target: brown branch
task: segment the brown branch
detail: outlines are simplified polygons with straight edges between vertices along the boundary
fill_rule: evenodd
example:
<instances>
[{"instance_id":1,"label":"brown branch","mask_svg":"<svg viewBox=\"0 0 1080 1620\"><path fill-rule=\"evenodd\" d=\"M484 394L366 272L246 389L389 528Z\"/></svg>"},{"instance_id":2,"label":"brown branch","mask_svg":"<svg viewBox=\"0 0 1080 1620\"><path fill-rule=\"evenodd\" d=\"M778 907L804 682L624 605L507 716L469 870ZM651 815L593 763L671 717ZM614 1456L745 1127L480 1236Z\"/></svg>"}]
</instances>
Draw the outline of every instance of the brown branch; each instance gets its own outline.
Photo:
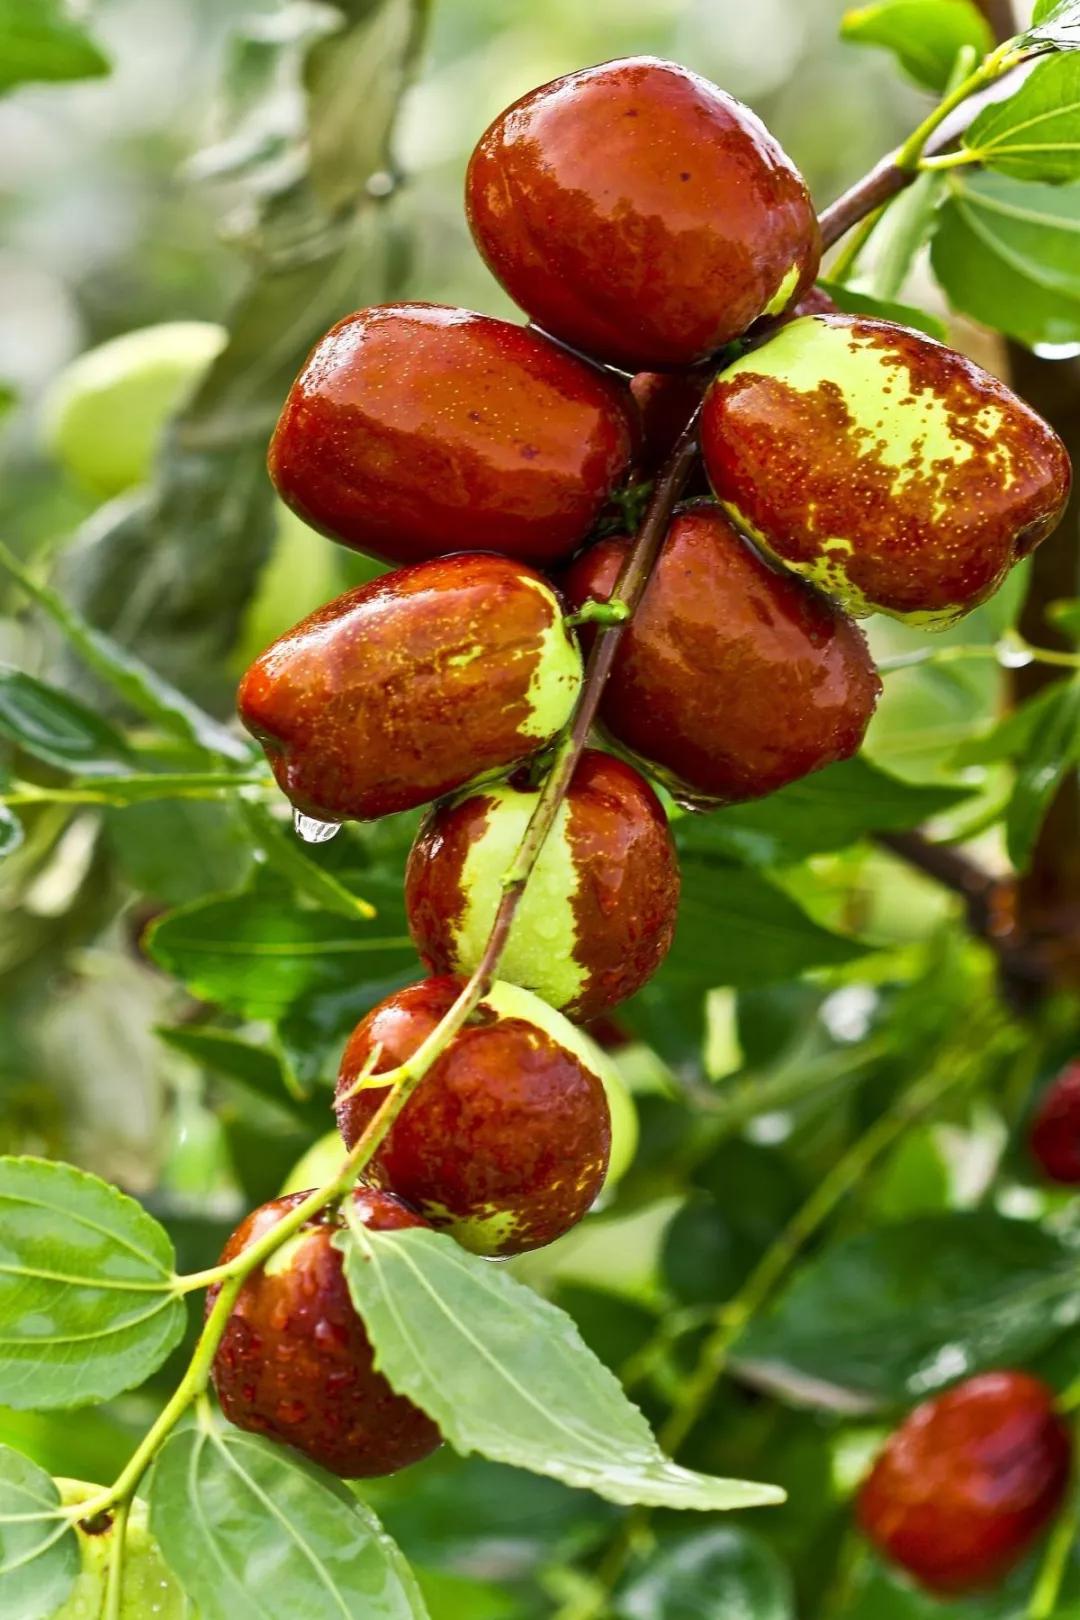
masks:
<instances>
[{"instance_id":1,"label":"brown branch","mask_svg":"<svg viewBox=\"0 0 1080 1620\"><path fill-rule=\"evenodd\" d=\"M509 874L489 938L473 978L484 991L489 986L506 945L523 892L571 782L597 714L601 696L628 620L604 628L597 638L588 663L582 691L571 726L561 744ZM624 602L631 617L643 595L673 513L698 453L697 411L677 442L657 481L646 512L615 587L613 599Z\"/></svg>"},{"instance_id":2,"label":"brown branch","mask_svg":"<svg viewBox=\"0 0 1080 1620\"><path fill-rule=\"evenodd\" d=\"M997 946L1007 935L1010 924L1012 879L996 877L969 856L951 846L933 842L918 832L879 833L875 840L879 845L963 899L971 932Z\"/></svg>"},{"instance_id":3,"label":"brown branch","mask_svg":"<svg viewBox=\"0 0 1080 1620\"><path fill-rule=\"evenodd\" d=\"M832 247L856 224L904 190L917 178L918 169L901 169L890 155L823 211L819 217L824 249Z\"/></svg>"}]
</instances>

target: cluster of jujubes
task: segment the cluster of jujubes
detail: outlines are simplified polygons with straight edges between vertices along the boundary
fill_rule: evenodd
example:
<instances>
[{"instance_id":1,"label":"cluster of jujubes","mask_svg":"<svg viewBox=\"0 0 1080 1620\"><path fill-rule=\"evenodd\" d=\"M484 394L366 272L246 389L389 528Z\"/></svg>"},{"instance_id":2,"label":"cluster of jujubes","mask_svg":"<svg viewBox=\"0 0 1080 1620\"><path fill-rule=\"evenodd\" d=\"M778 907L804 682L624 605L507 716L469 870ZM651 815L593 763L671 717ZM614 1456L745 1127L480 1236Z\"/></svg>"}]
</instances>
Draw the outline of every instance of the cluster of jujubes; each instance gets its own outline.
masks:
<instances>
[{"instance_id":1,"label":"cluster of jujubes","mask_svg":"<svg viewBox=\"0 0 1080 1620\"><path fill-rule=\"evenodd\" d=\"M859 749L881 688L863 636L838 602L942 619L974 605L1053 524L1066 494L1068 467L1057 439L999 385L941 346L898 327L840 316L815 286L822 241L804 180L753 114L716 87L677 66L645 57L588 69L535 91L501 115L480 141L467 172L467 214L482 255L533 325L427 304L385 306L349 315L318 343L289 394L269 452L279 494L309 525L396 568L322 608L269 647L243 676L238 707L298 814L326 824L430 806L407 863L409 925L429 977L386 999L356 1027L342 1060L336 1107L345 1144L361 1143L402 1068L430 1038L480 964L503 896L520 893L493 987L437 1054L366 1162L354 1215L374 1227L430 1224L482 1256L508 1256L554 1241L582 1217L632 1150L632 1111L616 1069L581 1028L639 990L662 964L675 930L680 878L666 812L649 776L683 805L699 808L763 796ZM215 1376L225 1412L347 1475L387 1471L425 1453L438 1439L430 1422L384 1384L347 1298L333 1212L310 1222L243 1286L218 1356ZM622 758L590 748L580 756L524 891L515 859L582 687L582 658L634 545L614 521L619 490L654 477L700 406L705 460L692 502L673 513L659 559L620 645L600 709L603 737ZM249 1216L226 1252L238 1252L296 1206L280 1202Z\"/></svg>"}]
</instances>

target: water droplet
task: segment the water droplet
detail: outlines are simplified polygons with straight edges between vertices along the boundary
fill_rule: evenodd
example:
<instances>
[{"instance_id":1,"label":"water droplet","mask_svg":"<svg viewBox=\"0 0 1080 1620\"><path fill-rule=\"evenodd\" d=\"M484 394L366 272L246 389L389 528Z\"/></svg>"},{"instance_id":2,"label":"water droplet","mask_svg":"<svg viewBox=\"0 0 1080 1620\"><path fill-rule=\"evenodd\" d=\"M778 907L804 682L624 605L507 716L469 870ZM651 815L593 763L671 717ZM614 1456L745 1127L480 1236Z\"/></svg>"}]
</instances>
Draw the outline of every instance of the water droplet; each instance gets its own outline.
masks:
<instances>
[{"instance_id":1,"label":"water droplet","mask_svg":"<svg viewBox=\"0 0 1080 1620\"><path fill-rule=\"evenodd\" d=\"M316 845L326 843L335 837L340 830L340 823L335 821L322 821L306 815L298 810L294 810L293 824L296 834L303 842Z\"/></svg>"},{"instance_id":2,"label":"water droplet","mask_svg":"<svg viewBox=\"0 0 1080 1620\"><path fill-rule=\"evenodd\" d=\"M1002 668L1009 669L1019 669L1030 665L1033 661L1034 655L1024 647L1015 645L1007 641L1003 641L996 649L997 661Z\"/></svg>"}]
</instances>

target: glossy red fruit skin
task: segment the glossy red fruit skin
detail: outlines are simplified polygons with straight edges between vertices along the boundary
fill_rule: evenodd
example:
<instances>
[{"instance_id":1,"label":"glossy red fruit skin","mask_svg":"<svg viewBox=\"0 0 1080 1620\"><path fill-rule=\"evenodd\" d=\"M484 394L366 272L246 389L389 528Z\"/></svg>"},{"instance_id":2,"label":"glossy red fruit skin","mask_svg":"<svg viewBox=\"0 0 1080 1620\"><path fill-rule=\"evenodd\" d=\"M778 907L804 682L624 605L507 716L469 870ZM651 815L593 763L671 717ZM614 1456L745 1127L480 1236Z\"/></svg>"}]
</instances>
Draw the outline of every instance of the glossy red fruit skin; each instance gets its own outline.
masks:
<instances>
[{"instance_id":1,"label":"glossy red fruit skin","mask_svg":"<svg viewBox=\"0 0 1080 1620\"><path fill-rule=\"evenodd\" d=\"M663 781L680 803L692 808L744 801L768 794L827 764L849 757L860 745L882 687L861 632L848 617L800 581L768 566L711 503L696 503L676 515L639 609L625 630L601 704L600 717L608 734ZM623 536L594 544L575 561L564 580L566 595L575 608L590 598L608 600L630 543Z\"/></svg>"},{"instance_id":2,"label":"glossy red fruit skin","mask_svg":"<svg viewBox=\"0 0 1080 1620\"><path fill-rule=\"evenodd\" d=\"M326 819L370 819L429 802L481 775L509 767L534 753L546 739L528 734L528 688L543 637L553 626L558 607L535 588L540 576L504 557L463 553L388 574L346 593L311 615L266 649L245 672L238 691L239 718L262 745L281 789L301 812ZM484 646L483 657L470 657L475 646Z\"/></svg>"},{"instance_id":3,"label":"glossy red fruit skin","mask_svg":"<svg viewBox=\"0 0 1080 1620\"><path fill-rule=\"evenodd\" d=\"M489 550L541 565L566 556L581 542L628 466L633 442L633 422L619 385L535 331L459 309L430 304L396 304L362 310L339 323L316 346L290 391L271 443L268 469L281 497L305 522L332 538L394 564L408 564L460 550Z\"/></svg>"},{"instance_id":4,"label":"glossy red fruit skin","mask_svg":"<svg viewBox=\"0 0 1080 1620\"><path fill-rule=\"evenodd\" d=\"M373 1365L373 1352L362 1323L352 1305L334 1237L345 1226L342 1217L325 1212L301 1228L302 1243L275 1275L258 1269L243 1283L213 1363L213 1378L223 1413L236 1426L298 1449L322 1467L347 1479L388 1474L430 1455L442 1441L438 1430L428 1416L392 1388ZM398 1199L383 1191L357 1188L352 1206L365 1226L380 1232L428 1225ZM270 1230L309 1194L301 1192L276 1199L249 1214L228 1240L221 1258L224 1264ZM208 1312L220 1288L208 1293Z\"/></svg>"},{"instance_id":5,"label":"glossy red fruit skin","mask_svg":"<svg viewBox=\"0 0 1080 1620\"><path fill-rule=\"evenodd\" d=\"M462 1222L479 1223L494 1215L506 1217L487 1242L479 1230L467 1246L488 1255L513 1255L550 1243L580 1221L604 1184L610 1149L610 1118L601 1080L537 1027L519 1018L496 1018L481 1005L478 1018L454 1038L401 1111L370 1168L372 1175L425 1213L435 1227ZM454 1003L461 981L443 976L416 983L381 1002L354 1030L343 1055L337 1090L336 1116L346 1145L354 1144L385 1098L384 1088L367 1088L346 1100L344 1094L379 1046L377 1074L406 1061Z\"/></svg>"},{"instance_id":6,"label":"glossy red fruit skin","mask_svg":"<svg viewBox=\"0 0 1080 1620\"><path fill-rule=\"evenodd\" d=\"M583 352L630 371L677 369L701 360L747 329L766 309L790 272L790 303L814 282L821 251L820 233L804 180L755 115L710 82L673 63L640 57L614 61L565 76L524 96L496 119L475 148L466 179L466 208L477 247L510 296L545 330Z\"/></svg>"},{"instance_id":7,"label":"glossy red fruit skin","mask_svg":"<svg viewBox=\"0 0 1080 1620\"><path fill-rule=\"evenodd\" d=\"M1046 1176L1053 1182L1071 1186L1080 1185L1080 1059L1066 1067L1044 1093L1034 1118L1030 1134L1030 1148L1035 1159Z\"/></svg>"},{"instance_id":8,"label":"glossy red fruit skin","mask_svg":"<svg viewBox=\"0 0 1080 1620\"><path fill-rule=\"evenodd\" d=\"M647 982L662 964L674 937L680 888L677 858L664 809L649 784L630 766L596 749L583 752L566 797L568 812L567 835L578 885L570 900L576 927L574 958L587 972L578 999L560 1009L575 1020L593 1019L631 996ZM493 802L483 791L435 807L421 828L406 866L405 895L410 931L424 965L435 975L457 971L451 931L467 905L462 886L462 868L472 846L482 836Z\"/></svg>"},{"instance_id":9,"label":"glossy red fruit skin","mask_svg":"<svg viewBox=\"0 0 1080 1620\"><path fill-rule=\"evenodd\" d=\"M858 1523L879 1550L931 1591L950 1596L993 1585L1007 1572L1055 1515L1067 1487L1071 1463L1070 1432L1054 1410L1054 1393L1038 1380L1020 1372L994 1372L974 1377L916 1408L892 1436L859 1492Z\"/></svg>"},{"instance_id":10,"label":"glossy red fruit skin","mask_svg":"<svg viewBox=\"0 0 1080 1620\"><path fill-rule=\"evenodd\" d=\"M875 423L858 420L847 407L839 371L811 391L792 390L775 376L720 373L705 397L701 418L702 453L713 492L785 564L810 566L829 557L831 537L847 537L852 547L838 558L842 571L872 607L911 621L949 623L993 595L1010 567L1032 552L1061 520L1072 481L1066 448L1052 428L997 379L952 349L916 331L865 316L825 313L815 321L881 355L882 403L906 401L914 414L937 400L944 406L951 437L974 452L939 485L930 453L898 469L877 449ZM1004 453L1013 472L1006 478L990 458ZM986 410L1001 418L991 430L981 424ZM767 342L755 352L765 361L770 349Z\"/></svg>"}]
</instances>

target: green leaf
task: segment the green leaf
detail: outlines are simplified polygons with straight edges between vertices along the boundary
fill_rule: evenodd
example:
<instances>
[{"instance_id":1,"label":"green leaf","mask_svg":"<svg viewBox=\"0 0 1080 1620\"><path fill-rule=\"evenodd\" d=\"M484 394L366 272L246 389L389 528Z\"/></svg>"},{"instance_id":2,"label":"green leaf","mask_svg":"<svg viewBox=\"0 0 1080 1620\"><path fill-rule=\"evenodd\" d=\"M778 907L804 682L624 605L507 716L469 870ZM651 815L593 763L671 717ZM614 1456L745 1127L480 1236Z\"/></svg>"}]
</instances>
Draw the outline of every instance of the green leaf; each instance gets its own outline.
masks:
<instances>
[{"instance_id":1,"label":"green leaf","mask_svg":"<svg viewBox=\"0 0 1080 1620\"><path fill-rule=\"evenodd\" d=\"M684 990L692 984L702 993L715 986L750 987L788 979L810 969L843 965L863 955L869 947L857 940L843 937L820 926L800 906L758 872L722 863L709 849L706 824L688 820L677 823L675 833L682 863L683 893L675 942L662 973L669 988Z\"/></svg>"},{"instance_id":2,"label":"green leaf","mask_svg":"<svg viewBox=\"0 0 1080 1620\"><path fill-rule=\"evenodd\" d=\"M258 783L261 779L218 772L202 772L137 774L133 773L117 776L77 776L64 788L71 795L82 795L81 802L120 807L126 807L164 800L209 799L219 794L236 794L245 784ZM26 791L33 793L33 786L28 786Z\"/></svg>"},{"instance_id":3,"label":"green leaf","mask_svg":"<svg viewBox=\"0 0 1080 1620\"><path fill-rule=\"evenodd\" d=\"M180 905L206 895L238 888L251 875L253 854L236 812L236 800L232 796L214 800L168 799L103 809L103 820L113 860L128 882L150 899L166 905Z\"/></svg>"},{"instance_id":4,"label":"green leaf","mask_svg":"<svg viewBox=\"0 0 1080 1620\"><path fill-rule=\"evenodd\" d=\"M919 330L940 342L947 342L948 332L944 322L938 317L913 305L875 297L845 284L822 280L817 284L843 311L855 314L863 314Z\"/></svg>"},{"instance_id":5,"label":"green leaf","mask_svg":"<svg viewBox=\"0 0 1080 1620\"><path fill-rule=\"evenodd\" d=\"M35 757L61 769L89 776L122 771L130 767L130 750L121 734L97 714L65 693L11 667L0 665L0 733Z\"/></svg>"},{"instance_id":6,"label":"green leaf","mask_svg":"<svg viewBox=\"0 0 1080 1620\"><path fill-rule=\"evenodd\" d=\"M957 171L948 174L948 196L940 212L931 250L933 268L954 308L1026 344L1067 344L1080 341L1080 185L1060 186L1023 182L1004 174Z\"/></svg>"},{"instance_id":7,"label":"green leaf","mask_svg":"<svg viewBox=\"0 0 1080 1620\"><path fill-rule=\"evenodd\" d=\"M1048 722L1059 697L1057 686L1046 688L1001 718L988 730L968 739L957 747L948 761L951 768L962 769L972 765L992 764L1021 758L1033 745L1041 728Z\"/></svg>"},{"instance_id":8,"label":"green leaf","mask_svg":"<svg viewBox=\"0 0 1080 1620\"><path fill-rule=\"evenodd\" d=\"M149 1488L151 1530L165 1558L198 1607L203 1620L301 1620L427 1620L424 1604L408 1566L373 1514L338 1481L293 1452L207 1418L206 1423L171 1436L155 1464Z\"/></svg>"},{"instance_id":9,"label":"green leaf","mask_svg":"<svg viewBox=\"0 0 1080 1620\"><path fill-rule=\"evenodd\" d=\"M1028 863L1044 817L1064 778L1080 761L1080 681L1079 677L1051 688L1053 696L1043 711L1041 723L1018 761L1018 774L1006 817L1007 852L1015 866L1022 870Z\"/></svg>"},{"instance_id":10,"label":"green leaf","mask_svg":"<svg viewBox=\"0 0 1080 1620\"><path fill-rule=\"evenodd\" d=\"M98 1178L65 1164L30 1158L0 1158L0 1401L18 1409L74 1406L110 1397L143 1381L161 1363L183 1334L187 1310L173 1287L174 1252L166 1232L136 1202Z\"/></svg>"},{"instance_id":11,"label":"green leaf","mask_svg":"<svg viewBox=\"0 0 1080 1620\"><path fill-rule=\"evenodd\" d=\"M1023 41L1046 43L1059 50L1080 50L1080 0L1037 0L1032 17L1033 26L1022 36Z\"/></svg>"},{"instance_id":12,"label":"green leaf","mask_svg":"<svg viewBox=\"0 0 1080 1620\"><path fill-rule=\"evenodd\" d=\"M763 866L794 862L816 853L841 849L873 833L912 829L956 806L967 797L967 789L908 783L896 778L859 756L811 775L765 799L731 807L678 824L678 839L683 854L716 855Z\"/></svg>"},{"instance_id":13,"label":"green leaf","mask_svg":"<svg viewBox=\"0 0 1080 1620\"><path fill-rule=\"evenodd\" d=\"M1050 603L1046 612L1046 619L1072 641L1080 643L1080 598L1070 598Z\"/></svg>"},{"instance_id":14,"label":"green leaf","mask_svg":"<svg viewBox=\"0 0 1080 1620\"><path fill-rule=\"evenodd\" d=\"M0 91L25 82L65 81L105 75L111 70L109 61L85 30L70 17L64 0L0 0Z\"/></svg>"},{"instance_id":15,"label":"green leaf","mask_svg":"<svg viewBox=\"0 0 1080 1620\"><path fill-rule=\"evenodd\" d=\"M256 843L273 869L290 881L300 896L325 909L354 921L358 918L369 919L376 915L376 909L370 902L353 893L330 871L320 866L291 829L277 820L265 804L244 798L240 803L241 812Z\"/></svg>"},{"instance_id":16,"label":"green leaf","mask_svg":"<svg viewBox=\"0 0 1080 1620\"><path fill-rule=\"evenodd\" d=\"M162 731L208 751L248 765L254 759L253 749L230 733L143 662L86 621L58 592L36 580L7 547L0 543L0 567L4 568L60 629L75 652L134 709L158 725Z\"/></svg>"},{"instance_id":17,"label":"green leaf","mask_svg":"<svg viewBox=\"0 0 1080 1620\"><path fill-rule=\"evenodd\" d=\"M794 1620L795 1610L791 1580L784 1566L766 1542L742 1528L725 1527L679 1538L662 1545L617 1593L613 1610L618 1620L714 1620L718 1617L752 1616L754 1620Z\"/></svg>"},{"instance_id":18,"label":"green leaf","mask_svg":"<svg viewBox=\"0 0 1080 1620\"><path fill-rule=\"evenodd\" d=\"M64 1520L52 1516L60 1507L59 1492L50 1476L18 1452L0 1444L0 1620L49 1620L69 1595L79 1571L80 1559L75 1533Z\"/></svg>"},{"instance_id":19,"label":"green leaf","mask_svg":"<svg viewBox=\"0 0 1080 1620\"><path fill-rule=\"evenodd\" d=\"M289 893L262 890L212 897L175 910L156 922L147 934L146 947L154 962L182 980L192 994L250 1018L277 1018L302 996L317 990L359 990L365 980L389 978L415 964L415 953L407 933L388 934L376 923L351 924L330 911L300 908Z\"/></svg>"},{"instance_id":20,"label":"green leaf","mask_svg":"<svg viewBox=\"0 0 1080 1620\"><path fill-rule=\"evenodd\" d=\"M158 1027L155 1032L165 1043L206 1068L236 1081L246 1094L287 1113L293 1120L316 1132L328 1127L328 1102L325 1094L308 1097L295 1089L277 1053L243 1040L228 1030L205 1026L195 1027L185 1025L178 1027Z\"/></svg>"},{"instance_id":21,"label":"green leaf","mask_svg":"<svg viewBox=\"0 0 1080 1620\"><path fill-rule=\"evenodd\" d=\"M939 92L946 89L958 51L965 47L974 47L980 58L993 48L993 33L973 0L884 0L846 12L841 24L841 37L852 42L884 47L893 51L906 72L919 84Z\"/></svg>"},{"instance_id":22,"label":"green leaf","mask_svg":"<svg viewBox=\"0 0 1080 1620\"><path fill-rule=\"evenodd\" d=\"M377 1363L393 1385L429 1413L458 1452L473 1452L585 1488L617 1503L709 1510L767 1505L783 1499L774 1487L703 1476L665 1459L640 1412L629 1402L617 1380L589 1351L565 1313L487 1262L468 1253L444 1235L418 1229L390 1234L370 1231L351 1219L348 1231L335 1240L342 1249L350 1292L375 1348Z\"/></svg>"},{"instance_id":23,"label":"green leaf","mask_svg":"<svg viewBox=\"0 0 1080 1620\"><path fill-rule=\"evenodd\" d=\"M10 854L20 847L24 838L24 830L18 817L4 804L0 802L0 858Z\"/></svg>"},{"instance_id":24,"label":"green leaf","mask_svg":"<svg viewBox=\"0 0 1080 1620\"><path fill-rule=\"evenodd\" d=\"M894 1224L836 1243L806 1265L770 1314L751 1326L736 1345L737 1360L752 1366L777 1388L794 1390L797 1399L813 1405L823 1390L844 1390L869 1405L909 1402L979 1369L1024 1363L1080 1318L1080 1258L1052 1234L1034 1225L987 1212L962 1212Z\"/></svg>"},{"instance_id":25,"label":"green leaf","mask_svg":"<svg viewBox=\"0 0 1080 1620\"><path fill-rule=\"evenodd\" d=\"M1080 180L1080 59L1072 53L1051 58L1036 67L1015 93L1005 100L985 106L964 134L964 144L984 165L1022 180L1057 183Z\"/></svg>"}]
</instances>

